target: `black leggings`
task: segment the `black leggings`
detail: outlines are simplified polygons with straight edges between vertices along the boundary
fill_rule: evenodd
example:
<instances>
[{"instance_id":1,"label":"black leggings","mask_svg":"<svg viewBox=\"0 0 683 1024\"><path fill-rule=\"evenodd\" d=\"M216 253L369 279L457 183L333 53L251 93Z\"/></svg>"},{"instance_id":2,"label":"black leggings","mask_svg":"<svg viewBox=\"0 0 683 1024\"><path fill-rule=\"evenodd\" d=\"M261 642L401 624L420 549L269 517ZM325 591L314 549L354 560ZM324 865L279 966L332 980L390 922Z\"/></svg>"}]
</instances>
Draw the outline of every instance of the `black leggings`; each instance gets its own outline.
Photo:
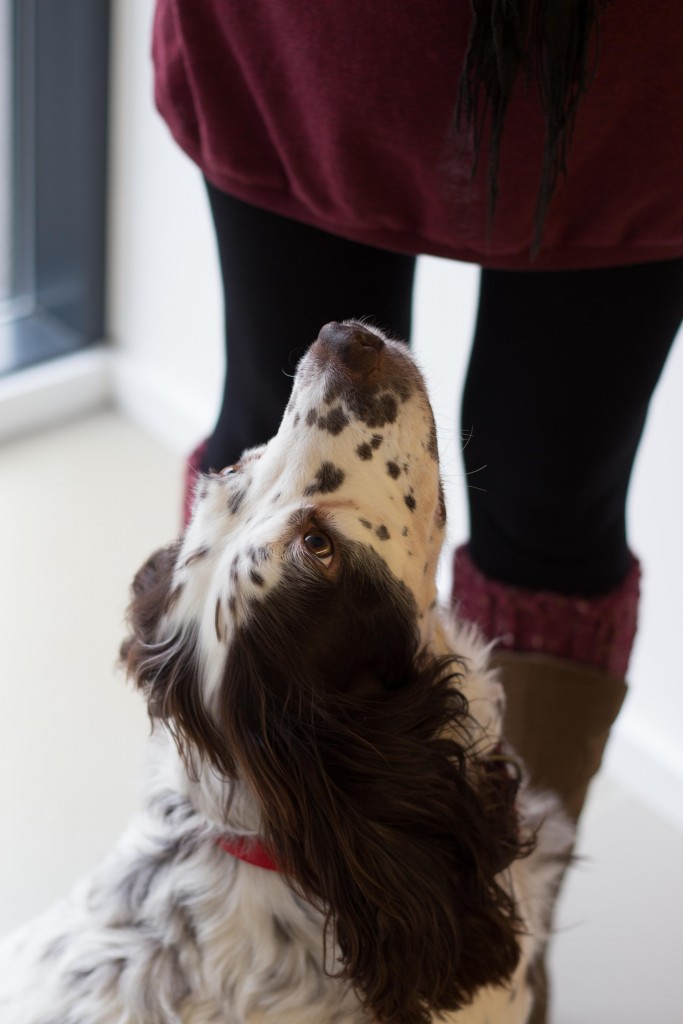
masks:
<instances>
[{"instance_id":1,"label":"black leggings","mask_svg":"<svg viewBox=\"0 0 683 1024\"><path fill-rule=\"evenodd\" d=\"M464 465L474 484L468 490L471 556L477 565L492 578L523 587L590 596L606 592L622 581L630 565L624 516L628 484L648 405L683 314L683 259L668 262L600 270L557 272L482 271L478 318L462 403ZM222 408L205 457L204 469L234 462L244 448L266 441L274 434L287 401L296 362L326 321L367 316L396 336L409 340L415 259L351 242L240 202L207 185L218 241L226 305L227 373Z\"/></svg>"},{"instance_id":2,"label":"black leggings","mask_svg":"<svg viewBox=\"0 0 683 1024\"><path fill-rule=\"evenodd\" d=\"M406 340L410 334L414 257L400 255L358 244L243 203L207 185L218 244L225 301L227 375L221 411L206 453L204 469L222 467L235 461L245 448L268 441L277 430L289 397L296 364L326 322L368 316L377 325Z\"/></svg>"}]
</instances>

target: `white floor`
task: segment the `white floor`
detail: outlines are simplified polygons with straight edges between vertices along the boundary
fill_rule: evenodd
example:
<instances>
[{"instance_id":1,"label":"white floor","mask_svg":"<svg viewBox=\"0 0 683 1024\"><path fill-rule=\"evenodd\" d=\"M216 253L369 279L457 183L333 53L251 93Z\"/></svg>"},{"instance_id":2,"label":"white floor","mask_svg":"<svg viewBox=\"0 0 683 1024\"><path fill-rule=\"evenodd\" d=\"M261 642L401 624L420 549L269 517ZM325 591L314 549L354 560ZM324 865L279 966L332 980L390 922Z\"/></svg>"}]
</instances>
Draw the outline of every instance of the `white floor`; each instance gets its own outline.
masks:
<instances>
[{"instance_id":1,"label":"white floor","mask_svg":"<svg viewBox=\"0 0 683 1024\"><path fill-rule=\"evenodd\" d=\"M181 461L111 412L0 448L0 823L0 933L6 932L49 904L108 850L137 803L137 783L141 753L148 728L145 710L114 664L122 637L128 586L135 570L152 550L173 538L179 520ZM566 888L554 952L555 1024L679 1024L682 1020L680 932L683 913L683 835L628 795L614 779L602 778L594 788L584 820L580 847L583 858Z\"/></svg>"}]
</instances>

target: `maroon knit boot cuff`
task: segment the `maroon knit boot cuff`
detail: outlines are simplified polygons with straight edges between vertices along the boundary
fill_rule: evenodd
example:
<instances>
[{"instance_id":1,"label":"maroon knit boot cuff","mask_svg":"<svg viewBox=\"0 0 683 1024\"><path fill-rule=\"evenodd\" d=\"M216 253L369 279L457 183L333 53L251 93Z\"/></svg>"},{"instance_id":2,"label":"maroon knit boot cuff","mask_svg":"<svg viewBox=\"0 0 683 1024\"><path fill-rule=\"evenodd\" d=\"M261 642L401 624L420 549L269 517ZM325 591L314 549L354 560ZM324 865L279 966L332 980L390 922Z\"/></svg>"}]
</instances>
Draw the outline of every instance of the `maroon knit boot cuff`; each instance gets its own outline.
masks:
<instances>
[{"instance_id":1,"label":"maroon knit boot cuff","mask_svg":"<svg viewBox=\"0 0 683 1024\"><path fill-rule=\"evenodd\" d=\"M625 677L636 630L639 594L640 568L638 561L633 555L627 576L621 585L607 594L588 598L524 589L487 578L472 562L467 545L456 549L454 560L453 606L464 619L475 622L489 639L497 640L500 650L541 653L589 665L621 678Z\"/></svg>"},{"instance_id":2,"label":"maroon knit boot cuff","mask_svg":"<svg viewBox=\"0 0 683 1024\"><path fill-rule=\"evenodd\" d=\"M182 525L184 529L187 526L191 517L194 500L195 488L198 477L201 472L202 461L207 447L207 441L203 441L190 455L187 460L185 468L182 517Z\"/></svg>"}]
</instances>

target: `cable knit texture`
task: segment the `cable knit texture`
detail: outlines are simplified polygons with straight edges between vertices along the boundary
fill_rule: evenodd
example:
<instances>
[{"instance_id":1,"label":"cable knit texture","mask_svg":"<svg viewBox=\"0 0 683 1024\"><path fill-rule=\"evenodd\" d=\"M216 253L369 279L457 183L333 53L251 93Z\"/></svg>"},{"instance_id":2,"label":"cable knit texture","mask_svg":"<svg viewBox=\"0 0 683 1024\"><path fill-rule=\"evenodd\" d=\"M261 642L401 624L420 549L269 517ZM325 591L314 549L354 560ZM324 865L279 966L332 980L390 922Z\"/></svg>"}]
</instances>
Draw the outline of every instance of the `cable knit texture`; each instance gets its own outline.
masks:
<instances>
[{"instance_id":1,"label":"cable knit texture","mask_svg":"<svg viewBox=\"0 0 683 1024\"><path fill-rule=\"evenodd\" d=\"M528 590L488 579L474 564L465 544L455 551L452 601L460 616L477 624L488 638L497 640L500 650L541 653L589 665L621 678L625 677L636 630L640 584L640 564L633 555L628 575L620 586L607 594L589 598Z\"/></svg>"}]
</instances>

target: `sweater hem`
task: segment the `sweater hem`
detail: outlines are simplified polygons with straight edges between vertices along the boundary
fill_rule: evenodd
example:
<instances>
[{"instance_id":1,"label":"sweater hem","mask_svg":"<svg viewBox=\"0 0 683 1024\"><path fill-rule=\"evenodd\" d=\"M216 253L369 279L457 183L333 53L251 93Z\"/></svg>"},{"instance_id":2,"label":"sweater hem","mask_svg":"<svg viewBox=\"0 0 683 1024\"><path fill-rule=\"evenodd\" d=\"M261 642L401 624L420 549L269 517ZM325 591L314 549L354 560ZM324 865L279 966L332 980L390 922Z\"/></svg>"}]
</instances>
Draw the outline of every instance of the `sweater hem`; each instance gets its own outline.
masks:
<instances>
[{"instance_id":1,"label":"sweater hem","mask_svg":"<svg viewBox=\"0 0 683 1024\"><path fill-rule=\"evenodd\" d=\"M185 135L176 128L171 128L173 138L213 186L239 200L269 212L360 244L409 255L428 255L478 265L488 269L527 271L558 271L606 268L669 261L683 256L683 242L642 244L626 242L597 247L562 245L561 249L542 249L533 257L530 246L512 251L490 251L474 245L454 244L393 225L343 222L324 213L312 210L306 201L276 185L263 184L229 175L205 165L194 139Z\"/></svg>"}]
</instances>

